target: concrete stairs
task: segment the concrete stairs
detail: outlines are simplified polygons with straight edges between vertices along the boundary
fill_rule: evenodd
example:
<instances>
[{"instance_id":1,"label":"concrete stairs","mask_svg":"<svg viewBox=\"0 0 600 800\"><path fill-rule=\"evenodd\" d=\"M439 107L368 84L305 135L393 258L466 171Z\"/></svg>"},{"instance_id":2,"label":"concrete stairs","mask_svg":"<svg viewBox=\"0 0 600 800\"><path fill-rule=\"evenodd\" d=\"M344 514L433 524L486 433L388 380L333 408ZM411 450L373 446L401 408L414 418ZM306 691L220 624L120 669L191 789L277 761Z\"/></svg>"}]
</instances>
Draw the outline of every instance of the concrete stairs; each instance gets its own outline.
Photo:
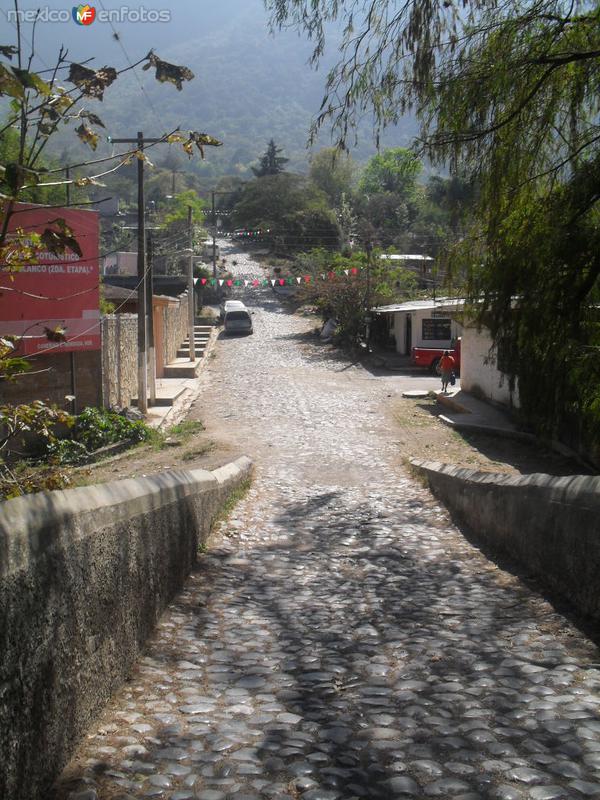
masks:
<instances>
[{"instance_id":1,"label":"concrete stairs","mask_svg":"<svg viewBox=\"0 0 600 800\"><path fill-rule=\"evenodd\" d=\"M212 328L211 326L196 325L194 337L195 357L202 358L208 344ZM177 358L187 358L189 361L189 336L188 336L177 352Z\"/></svg>"},{"instance_id":2,"label":"concrete stairs","mask_svg":"<svg viewBox=\"0 0 600 800\"><path fill-rule=\"evenodd\" d=\"M208 346L213 326L207 325L195 325L194 337L195 360L190 362L189 336L177 352L177 358L164 367L164 376L156 379L156 401L153 405L157 407L172 407L182 395L190 390L190 380L196 378L198 369ZM137 406L137 398L133 398L131 403Z\"/></svg>"}]
</instances>

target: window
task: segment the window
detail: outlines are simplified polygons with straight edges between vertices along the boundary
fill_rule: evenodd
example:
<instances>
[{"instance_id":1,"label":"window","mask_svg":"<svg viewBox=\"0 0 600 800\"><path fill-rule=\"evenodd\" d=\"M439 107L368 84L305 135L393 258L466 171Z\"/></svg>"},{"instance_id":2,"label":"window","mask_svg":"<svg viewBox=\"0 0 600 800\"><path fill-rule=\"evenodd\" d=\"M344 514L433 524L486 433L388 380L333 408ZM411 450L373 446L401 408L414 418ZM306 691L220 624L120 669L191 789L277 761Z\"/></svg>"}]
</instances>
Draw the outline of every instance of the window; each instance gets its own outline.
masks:
<instances>
[{"instance_id":1,"label":"window","mask_svg":"<svg viewBox=\"0 0 600 800\"><path fill-rule=\"evenodd\" d=\"M422 319L422 340L449 341L451 340L451 319L436 318Z\"/></svg>"}]
</instances>

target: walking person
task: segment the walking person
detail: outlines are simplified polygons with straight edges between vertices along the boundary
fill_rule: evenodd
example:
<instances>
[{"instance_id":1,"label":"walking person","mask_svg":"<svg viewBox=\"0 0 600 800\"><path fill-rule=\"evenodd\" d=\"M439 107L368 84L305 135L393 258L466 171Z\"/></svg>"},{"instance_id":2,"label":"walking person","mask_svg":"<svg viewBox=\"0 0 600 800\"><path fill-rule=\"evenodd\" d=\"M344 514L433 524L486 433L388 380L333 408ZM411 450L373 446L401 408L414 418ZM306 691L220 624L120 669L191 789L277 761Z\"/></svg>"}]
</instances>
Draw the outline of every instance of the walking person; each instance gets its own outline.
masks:
<instances>
[{"instance_id":1,"label":"walking person","mask_svg":"<svg viewBox=\"0 0 600 800\"><path fill-rule=\"evenodd\" d=\"M446 392L452 376L455 366L455 359L450 355L448 350L445 350L440 360L439 365L441 373L442 387L442 391Z\"/></svg>"}]
</instances>

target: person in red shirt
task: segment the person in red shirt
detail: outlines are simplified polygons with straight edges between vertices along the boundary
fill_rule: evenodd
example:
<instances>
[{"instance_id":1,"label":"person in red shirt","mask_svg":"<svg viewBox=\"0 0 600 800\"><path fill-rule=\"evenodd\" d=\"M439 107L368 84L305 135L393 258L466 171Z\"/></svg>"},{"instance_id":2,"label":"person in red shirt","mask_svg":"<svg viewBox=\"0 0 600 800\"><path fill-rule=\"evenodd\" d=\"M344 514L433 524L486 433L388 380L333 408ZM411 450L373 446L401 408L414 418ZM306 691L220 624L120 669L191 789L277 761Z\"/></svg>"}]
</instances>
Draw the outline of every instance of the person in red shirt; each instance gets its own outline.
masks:
<instances>
[{"instance_id":1,"label":"person in red shirt","mask_svg":"<svg viewBox=\"0 0 600 800\"><path fill-rule=\"evenodd\" d=\"M455 367L455 361L448 351L446 350L440 360L439 365L442 383L442 392L446 391Z\"/></svg>"}]
</instances>

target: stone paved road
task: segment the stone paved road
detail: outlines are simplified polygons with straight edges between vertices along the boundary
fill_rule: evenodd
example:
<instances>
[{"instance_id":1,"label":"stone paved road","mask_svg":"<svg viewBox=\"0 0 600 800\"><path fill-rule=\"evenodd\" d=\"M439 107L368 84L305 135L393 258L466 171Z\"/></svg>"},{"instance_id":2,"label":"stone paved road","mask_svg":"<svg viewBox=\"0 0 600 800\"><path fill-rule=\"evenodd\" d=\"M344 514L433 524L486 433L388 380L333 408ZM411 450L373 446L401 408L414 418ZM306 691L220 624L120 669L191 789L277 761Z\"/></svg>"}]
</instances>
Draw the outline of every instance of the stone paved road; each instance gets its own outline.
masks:
<instances>
[{"instance_id":1,"label":"stone paved road","mask_svg":"<svg viewBox=\"0 0 600 800\"><path fill-rule=\"evenodd\" d=\"M117 695L66 771L58 794L79 800L158 797L170 800L392 798L493 798L500 800L600 797L600 659L592 644L545 601L491 563L453 527L444 511L398 464L384 406L393 385L325 355L317 356L301 341L308 322L284 313L270 295L247 295L256 300L254 337L221 340L217 357L204 374L204 392L197 411L213 428L257 457L256 481L160 624L130 682ZM240 256L239 272L253 270Z\"/></svg>"}]
</instances>

